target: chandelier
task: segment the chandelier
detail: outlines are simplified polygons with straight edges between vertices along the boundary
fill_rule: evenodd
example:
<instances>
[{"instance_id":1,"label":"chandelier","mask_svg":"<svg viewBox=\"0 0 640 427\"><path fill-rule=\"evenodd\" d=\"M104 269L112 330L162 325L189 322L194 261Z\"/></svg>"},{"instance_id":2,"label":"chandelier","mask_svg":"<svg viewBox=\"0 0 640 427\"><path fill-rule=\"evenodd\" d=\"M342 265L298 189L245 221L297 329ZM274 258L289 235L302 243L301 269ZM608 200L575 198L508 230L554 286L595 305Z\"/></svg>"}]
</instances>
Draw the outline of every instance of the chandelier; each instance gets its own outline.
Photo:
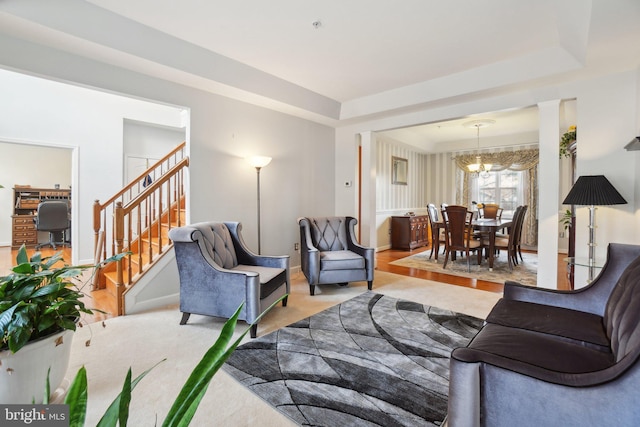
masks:
<instances>
[{"instance_id":1,"label":"chandelier","mask_svg":"<svg viewBox=\"0 0 640 427\"><path fill-rule=\"evenodd\" d=\"M476 155L476 162L467 166L468 170L471 174L475 176L479 176L485 178L489 176L489 173L493 165L489 163L483 163L479 152L480 150L480 128L490 126L496 122L493 120L483 120L477 120L463 123L463 126L468 128L475 127L477 135L477 145L478 155Z\"/></svg>"}]
</instances>

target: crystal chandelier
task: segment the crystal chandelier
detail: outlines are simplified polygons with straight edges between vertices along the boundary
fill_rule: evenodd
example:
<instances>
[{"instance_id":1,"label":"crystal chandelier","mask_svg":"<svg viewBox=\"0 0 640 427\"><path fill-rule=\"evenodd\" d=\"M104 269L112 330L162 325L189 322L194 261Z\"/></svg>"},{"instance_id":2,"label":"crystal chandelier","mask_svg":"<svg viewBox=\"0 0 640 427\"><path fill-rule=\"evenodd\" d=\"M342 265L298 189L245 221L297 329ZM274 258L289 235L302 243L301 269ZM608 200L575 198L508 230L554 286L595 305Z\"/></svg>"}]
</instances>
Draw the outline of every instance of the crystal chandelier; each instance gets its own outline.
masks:
<instances>
[{"instance_id":1,"label":"crystal chandelier","mask_svg":"<svg viewBox=\"0 0 640 427\"><path fill-rule=\"evenodd\" d=\"M483 163L480 154L476 155L476 162L467 166L468 169L471 174L485 178L489 176L489 173L493 165L489 163ZM480 128L488 126L496 122L493 120L475 120L477 121L467 122L462 125L468 127L475 127L477 134L477 145L478 153L480 150Z\"/></svg>"}]
</instances>

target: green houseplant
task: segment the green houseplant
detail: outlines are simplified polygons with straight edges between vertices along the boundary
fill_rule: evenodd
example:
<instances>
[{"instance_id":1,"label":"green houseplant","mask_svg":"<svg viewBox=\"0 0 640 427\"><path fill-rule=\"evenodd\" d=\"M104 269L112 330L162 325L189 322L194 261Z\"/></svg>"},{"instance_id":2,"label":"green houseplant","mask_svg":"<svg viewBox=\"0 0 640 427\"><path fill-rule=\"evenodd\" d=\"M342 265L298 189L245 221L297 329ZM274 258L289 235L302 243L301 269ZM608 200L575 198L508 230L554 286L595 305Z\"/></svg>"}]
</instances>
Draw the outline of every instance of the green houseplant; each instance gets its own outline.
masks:
<instances>
[{"instance_id":1,"label":"green houseplant","mask_svg":"<svg viewBox=\"0 0 640 427\"><path fill-rule=\"evenodd\" d=\"M575 125L569 127L567 131L562 135L560 142L559 152L560 158L565 157L570 157L571 153L569 152L569 148L572 143L576 141L577 135L577 129Z\"/></svg>"},{"instance_id":2,"label":"green houseplant","mask_svg":"<svg viewBox=\"0 0 640 427\"><path fill-rule=\"evenodd\" d=\"M241 304L232 317L226 321L216 341L207 351L191 373L172 405L162 425L164 427L180 427L189 425L213 377L251 329L268 311L285 298L287 294L276 301L268 308L232 342L233 335L240 314L244 304ZM122 390L107 409L98 423L97 427L105 427L126 426L128 421L130 404L134 387L156 366L154 366L132 380L131 368L127 373ZM84 366L79 369L64 399L65 404L69 405L70 427L83 427L85 423L88 398L88 384L86 370ZM49 381L45 387L45 396L44 403L49 403Z\"/></svg>"},{"instance_id":3,"label":"green houseplant","mask_svg":"<svg viewBox=\"0 0 640 427\"><path fill-rule=\"evenodd\" d=\"M99 265L87 265L73 266L64 264L61 251L50 257L43 257L38 251L29 259L25 245L19 249L16 259L17 264L9 275L0 278L0 331L2 338L0 349L0 362L4 368L0 371L0 400L4 403L24 403L33 399L41 400L42 385L49 366L53 384L56 388L63 379L68 363L69 351L72 333L81 323L81 313L93 314L92 310L86 307L83 300L85 296L81 277L86 270L94 270ZM121 258L127 254L120 254L106 260L101 265ZM20 356L12 356L17 352Z\"/></svg>"}]
</instances>

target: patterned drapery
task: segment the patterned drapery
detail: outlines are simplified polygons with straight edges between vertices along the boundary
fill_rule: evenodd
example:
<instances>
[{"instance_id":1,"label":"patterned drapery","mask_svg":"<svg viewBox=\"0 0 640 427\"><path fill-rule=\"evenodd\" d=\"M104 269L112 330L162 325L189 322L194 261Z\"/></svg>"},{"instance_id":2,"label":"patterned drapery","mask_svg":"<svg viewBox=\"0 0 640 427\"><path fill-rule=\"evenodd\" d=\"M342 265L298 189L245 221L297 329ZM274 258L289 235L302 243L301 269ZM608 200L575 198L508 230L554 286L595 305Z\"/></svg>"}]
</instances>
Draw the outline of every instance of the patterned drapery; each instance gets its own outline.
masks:
<instances>
[{"instance_id":1,"label":"patterned drapery","mask_svg":"<svg viewBox=\"0 0 640 427\"><path fill-rule=\"evenodd\" d=\"M529 207L526 215L522 238L523 244L533 246L537 245L538 177L539 149L526 149L525 150L507 151L487 153L480 153L482 163L492 164L492 171L501 171L507 169L517 171L524 171L525 186L524 190L526 203ZM457 186L456 203L466 206L470 206L470 188L471 174L468 170L468 165L476 163L477 153L456 155L453 159L460 172L456 174Z\"/></svg>"}]
</instances>

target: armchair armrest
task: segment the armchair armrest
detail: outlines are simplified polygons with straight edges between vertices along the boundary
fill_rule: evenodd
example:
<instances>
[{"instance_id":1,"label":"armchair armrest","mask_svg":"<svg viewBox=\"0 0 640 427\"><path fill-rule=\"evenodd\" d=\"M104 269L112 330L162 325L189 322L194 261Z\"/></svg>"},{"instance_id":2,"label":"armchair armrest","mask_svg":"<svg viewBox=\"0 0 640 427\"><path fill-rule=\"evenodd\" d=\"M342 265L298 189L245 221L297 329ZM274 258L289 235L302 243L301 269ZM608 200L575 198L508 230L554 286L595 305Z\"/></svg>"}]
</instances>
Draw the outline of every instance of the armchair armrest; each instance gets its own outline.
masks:
<instances>
[{"instance_id":1,"label":"armchair armrest","mask_svg":"<svg viewBox=\"0 0 640 427\"><path fill-rule=\"evenodd\" d=\"M238 222L224 222L230 232L231 237L233 241L234 247L239 264L250 265L289 269L289 255L275 256L264 256L253 253L247 246L242 236L241 232L242 224Z\"/></svg>"},{"instance_id":2,"label":"armchair armrest","mask_svg":"<svg viewBox=\"0 0 640 427\"><path fill-rule=\"evenodd\" d=\"M297 219L300 227L300 244L301 268L307 279L310 284L315 284L319 282L320 252L315 246L311 237L310 224L308 218L302 217Z\"/></svg>"}]
</instances>

